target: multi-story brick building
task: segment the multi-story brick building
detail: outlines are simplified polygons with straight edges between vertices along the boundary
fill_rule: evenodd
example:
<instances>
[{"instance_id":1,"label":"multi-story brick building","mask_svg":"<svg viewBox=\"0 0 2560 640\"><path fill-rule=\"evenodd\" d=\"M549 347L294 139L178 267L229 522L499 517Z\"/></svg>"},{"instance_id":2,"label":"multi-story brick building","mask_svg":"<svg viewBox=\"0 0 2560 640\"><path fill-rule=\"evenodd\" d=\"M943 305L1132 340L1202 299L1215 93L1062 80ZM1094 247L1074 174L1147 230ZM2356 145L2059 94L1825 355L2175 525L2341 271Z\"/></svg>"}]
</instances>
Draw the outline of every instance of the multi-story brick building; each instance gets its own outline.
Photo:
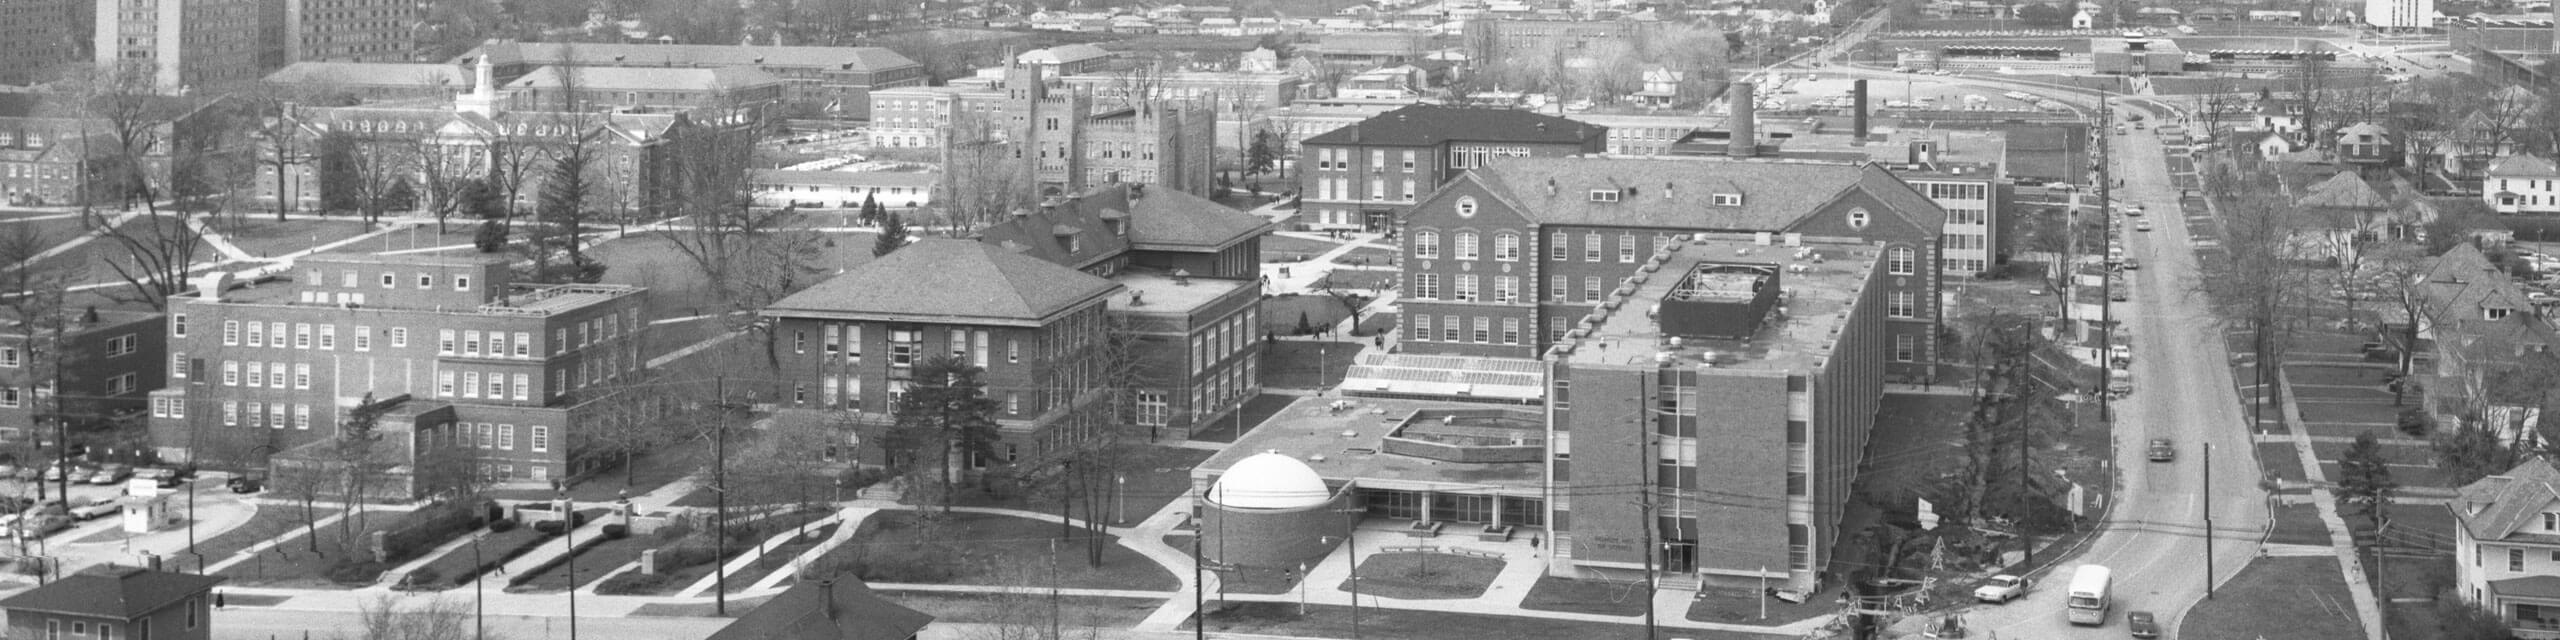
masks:
<instances>
[{"instance_id":1,"label":"multi-story brick building","mask_svg":"<svg viewBox=\"0 0 2560 640\"><path fill-rule=\"evenodd\" d=\"M494 64L476 63L472 90L449 100L435 99L338 107L309 107L292 112L300 161L284 168L286 176L279 181L274 164L261 164L254 185L260 200L290 199L305 208L327 202L326 185L316 179L327 137L346 137L351 153L408 156L424 146L435 150L446 176L485 176L494 168L522 171L524 183L516 192L519 207L534 204L555 152L576 143L587 144L590 205L618 217L660 218L664 207L685 200L688 172L748 170L734 161L768 121L763 104L697 108L678 113L617 113L507 109L510 93L495 90ZM413 184L425 181L417 162L394 162L410 172ZM526 153L524 163L501 162L502 154Z\"/></svg>"},{"instance_id":2,"label":"multi-story brick building","mask_svg":"<svg viewBox=\"0 0 2560 640\"><path fill-rule=\"evenodd\" d=\"M1576 327L1549 351L1550 377L1548 400L1550 571L1571 575L1627 575L1657 567L1674 589L1707 581L1813 589L1843 538L1841 519L1874 422L1886 375L1894 289L1894 244L1839 237L1774 240L1766 235L1682 234L1638 265L1609 263L1624 280L1597 302L1579 306Z\"/></svg>"},{"instance_id":3,"label":"multi-story brick building","mask_svg":"<svg viewBox=\"0 0 2560 640\"><path fill-rule=\"evenodd\" d=\"M526 285L515 283L507 260L496 257L435 257L321 254L298 259L287 283L231 290L217 277L198 287L203 295L172 299L168 334L171 384L151 394L151 434L161 456L220 468L258 465L269 455L338 436L350 409L369 397L388 412L384 419L415 430L422 442L466 449L482 470L500 481L535 483L567 481L614 460L608 438L648 405L616 388L643 373L641 288L612 285Z\"/></svg>"},{"instance_id":4,"label":"multi-story brick building","mask_svg":"<svg viewBox=\"0 0 2560 640\"><path fill-rule=\"evenodd\" d=\"M94 0L24 0L15 2L0 3L0 85L30 85L49 80L45 74L65 63L73 61L91 35L75 21L75 16L86 16L95 9Z\"/></svg>"},{"instance_id":5,"label":"multi-story brick building","mask_svg":"<svg viewBox=\"0 0 2560 640\"><path fill-rule=\"evenodd\" d=\"M95 0L95 21L91 36L95 62L103 67L134 65L144 68L160 89L173 92L183 88L205 90L255 80L282 64L282 60L268 60L262 51L283 45L263 38L261 26L271 12L263 10L268 0Z\"/></svg>"},{"instance_id":6,"label":"multi-story brick building","mask_svg":"<svg viewBox=\"0 0 2560 640\"><path fill-rule=\"evenodd\" d=\"M871 90L924 85L926 78L923 66L888 49L875 47L752 46L668 44L540 43L492 40L455 58L452 63L465 64L486 56L496 62L498 80L506 83L544 66L595 67L717 68L747 66L784 80L783 100L795 113L867 119Z\"/></svg>"},{"instance_id":7,"label":"multi-story brick building","mask_svg":"<svg viewBox=\"0 0 2560 640\"><path fill-rule=\"evenodd\" d=\"M1009 143L1014 145L1042 197L1082 193L1090 187L1122 182L1139 183L1206 195L1214 186L1216 113L1206 100L1158 100L1131 107L1097 109L1092 94L1067 87L1037 65L1019 64L1008 70L1003 111Z\"/></svg>"},{"instance_id":8,"label":"multi-story brick building","mask_svg":"<svg viewBox=\"0 0 2560 640\"><path fill-rule=\"evenodd\" d=\"M425 6L409 0L282 0L287 34L285 63L309 61L346 62L410 62L414 51L414 31L424 16Z\"/></svg>"},{"instance_id":9,"label":"multi-story brick building","mask_svg":"<svg viewBox=\"0 0 2560 640\"><path fill-rule=\"evenodd\" d=\"M1303 224L1313 228L1381 231L1395 227L1418 200L1469 169L1483 166L1497 158L1554 157L1603 152L1607 149L1607 128L1563 118L1510 109L1472 108L1417 104L1386 112L1302 141L1299 156Z\"/></svg>"},{"instance_id":10,"label":"multi-story brick building","mask_svg":"<svg viewBox=\"0 0 2560 640\"><path fill-rule=\"evenodd\" d=\"M1271 227L1257 218L1188 194L1136 185L1108 185L981 230L976 241L922 240L779 302L763 312L784 338L775 345L787 387L772 390L795 408L852 413L853 441L874 441L891 417L891 402L920 357L949 352L986 371L987 394L1002 407L1006 460L1037 458L1096 429L1125 427L1181 433L1233 414L1259 389L1259 240ZM856 447L858 459L868 464L886 464L879 447Z\"/></svg>"},{"instance_id":11,"label":"multi-story brick building","mask_svg":"<svg viewBox=\"0 0 2560 640\"><path fill-rule=\"evenodd\" d=\"M33 93L0 93L0 191L11 203L21 205L60 205L78 202L85 194L89 185L105 188L105 181L90 182L87 162L102 162L116 155L117 144L106 132L112 130L105 119L85 117L57 96ZM168 178L170 145L157 143L142 150L142 162L147 180L162 185ZM151 127L159 140L173 139L181 119Z\"/></svg>"},{"instance_id":12,"label":"multi-story brick building","mask_svg":"<svg viewBox=\"0 0 2560 640\"><path fill-rule=\"evenodd\" d=\"M0 319L0 440L21 441L21 427L53 427L55 419L67 419L65 425L81 431L112 424L116 419L137 416L144 410L148 391L162 387L168 368L165 316L159 313L95 309L65 310L59 318ZM105 441L81 434L74 437L74 443L123 446L128 443ZM37 438L51 440L49 432Z\"/></svg>"},{"instance_id":13,"label":"multi-story brick building","mask_svg":"<svg viewBox=\"0 0 2560 640\"><path fill-rule=\"evenodd\" d=\"M109 563L93 567L0 600L0 610L7 611L7 636L33 638L92 638L99 640L134 638L153 640L209 640L212 636L213 588L227 579L223 577L161 571Z\"/></svg>"},{"instance_id":14,"label":"multi-story brick building","mask_svg":"<svg viewBox=\"0 0 2560 640\"><path fill-rule=\"evenodd\" d=\"M955 118L975 118L985 122L1000 122L1006 103L1006 93L996 90L954 86L926 87L919 86L879 90L871 93L869 136L874 147L939 148L943 146L945 128L953 125Z\"/></svg>"},{"instance_id":15,"label":"multi-story brick building","mask_svg":"<svg viewBox=\"0 0 2560 640\"><path fill-rule=\"evenodd\" d=\"M472 88L472 68L468 66L438 63L368 62L296 62L269 74L261 81L265 84L292 88L307 95L334 93L359 102L434 98L449 99Z\"/></svg>"},{"instance_id":16,"label":"multi-story brick building","mask_svg":"<svg viewBox=\"0 0 2560 640\"><path fill-rule=\"evenodd\" d=\"M752 67L688 68L561 67L548 65L518 77L502 87L511 109L643 112L657 111L680 112L697 110L761 109L781 103L785 83L779 78Z\"/></svg>"},{"instance_id":17,"label":"multi-story brick building","mask_svg":"<svg viewBox=\"0 0 2560 640\"><path fill-rule=\"evenodd\" d=\"M1762 233L1791 238L1833 238L1886 244L1885 313L1892 375L1922 379L1934 374L1942 279L1936 265L1946 211L1880 165L1860 163L1741 161L1719 158L1510 158L1477 168L1416 204L1403 224L1403 353L1532 358L1562 339L1588 308L1621 287L1630 267L1661 251L1680 235L1706 232Z\"/></svg>"}]
</instances>

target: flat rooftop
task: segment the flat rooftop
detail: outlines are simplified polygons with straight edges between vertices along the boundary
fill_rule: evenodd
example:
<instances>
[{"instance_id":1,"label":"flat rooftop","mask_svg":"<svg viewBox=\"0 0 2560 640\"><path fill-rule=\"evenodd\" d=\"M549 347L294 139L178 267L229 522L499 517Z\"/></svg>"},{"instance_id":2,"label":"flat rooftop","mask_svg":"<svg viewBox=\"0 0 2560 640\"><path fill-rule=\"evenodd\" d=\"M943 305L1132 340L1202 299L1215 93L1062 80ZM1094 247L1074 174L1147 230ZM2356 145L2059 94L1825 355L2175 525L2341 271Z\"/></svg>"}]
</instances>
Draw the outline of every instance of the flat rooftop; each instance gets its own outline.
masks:
<instances>
[{"instance_id":1,"label":"flat rooftop","mask_svg":"<svg viewBox=\"0 0 2560 640\"><path fill-rule=\"evenodd\" d=\"M1126 287L1109 299L1107 309L1151 313L1187 313L1238 290L1257 287L1257 282L1248 280L1191 277L1179 279L1163 272L1131 270L1113 276L1111 280Z\"/></svg>"},{"instance_id":2,"label":"flat rooftop","mask_svg":"<svg viewBox=\"0 0 2560 640\"><path fill-rule=\"evenodd\" d=\"M1691 237L1685 242L1675 242L1660 267L1635 285L1631 294L1606 298L1602 304L1618 303L1593 325L1578 329L1555 348L1556 356L1576 365L1613 366L1643 366L1655 364L1660 353L1670 353L1686 361L1712 361L1716 367L1810 373L1830 353L1840 327L1870 278L1881 252L1878 246L1841 242L1806 242L1800 247L1786 247L1781 238L1761 246L1755 237L1718 234ZM1735 340L1684 338L1674 347L1648 309L1676 293L1686 276L1702 266L1737 265L1771 267L1779 273L1778 308L1748 338Z\"/></svg>"},{"instance_id":3,"label":"flat rooftop","mask_svg":"<svg viewBox=\"0 0 2560 640\"><path fill-rule=\"evenodd\" d=\"M1925 179L1931 176L1974 178L2000 177L2002 168L2008 164L2008 134L1999 131L1935 129L1913 129L1889 126L1872 126L1869 137L1861 142L1846 126L1834 127L1826 124L1821 128L1799 127L1783 146L1779 155L1790 156L1801 153L1840 153L1852 160L1868 160L1887 165L1899 177ZM1914 142L1935 143L1934 159L1916 163L1910 161Z\"/></svg>"},{"instance_id":4,"label":"flat rooftop","mask_svg":"<svg viewBox=\"0 0 2560 640\"><path fill-rule=\"evenodd\" d=\"M1243 458L1265 452L1277 452L1301 460L1330 482L1357 480L1364 486L1379 488L1463 488L1481 490L1493 487L1532 493L1540 491L1545 476L1542 462L1458 463L1382 452L1384 438L1417 410L1481 411L1492 407L1486 404L1374 398L1303 397L1272 417L1267 422L1195 468L1194 477L1216 476ZM1335 403L1347 405L1337 411Z\"/></svg>"}]
</instances>

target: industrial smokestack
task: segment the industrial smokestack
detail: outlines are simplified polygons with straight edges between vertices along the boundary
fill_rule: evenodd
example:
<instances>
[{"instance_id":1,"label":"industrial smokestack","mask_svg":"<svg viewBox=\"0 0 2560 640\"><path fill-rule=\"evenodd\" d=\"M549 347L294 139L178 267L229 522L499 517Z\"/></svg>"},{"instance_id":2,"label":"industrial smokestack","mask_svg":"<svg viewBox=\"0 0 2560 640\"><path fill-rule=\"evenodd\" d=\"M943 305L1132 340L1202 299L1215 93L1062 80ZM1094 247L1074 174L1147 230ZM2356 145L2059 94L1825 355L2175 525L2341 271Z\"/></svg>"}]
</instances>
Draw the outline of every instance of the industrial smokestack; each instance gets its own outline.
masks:
<instances>
[{"instance_id":1,"label":"industrial smokestack","mask_svg":"<svg viewBox=\"0 0 2560 640\"><path fill-rule=\"evenodd\" d=\"M1749 82L1733 82L1729 88L1729 137L1727 155L1731 157L1745 158L1756 156L1756 106L1755 85Z\"/></svg>"},{"instance_id":2,"label":"industrial smokestack","mask_svg":"<svg viewBox=\"0 0 2560 640\"><path fill-rule=\"evenodd\" d=\"M1852 94L1853 102L1853 139L1862 145L1870 133L1868 94L1868 81L1864 79L1853 80Z\"/></svg>"}]
</instances>

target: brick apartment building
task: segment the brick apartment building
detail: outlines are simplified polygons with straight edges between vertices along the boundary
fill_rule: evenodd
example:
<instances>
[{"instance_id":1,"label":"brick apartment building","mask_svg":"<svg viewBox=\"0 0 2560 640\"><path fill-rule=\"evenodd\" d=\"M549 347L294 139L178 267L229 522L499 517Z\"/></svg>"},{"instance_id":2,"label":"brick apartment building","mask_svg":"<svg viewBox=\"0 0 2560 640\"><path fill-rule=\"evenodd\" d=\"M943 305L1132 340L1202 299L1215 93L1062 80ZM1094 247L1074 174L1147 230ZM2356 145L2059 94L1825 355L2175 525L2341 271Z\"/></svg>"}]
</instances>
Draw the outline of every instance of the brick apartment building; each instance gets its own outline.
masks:
<instances>
[{"instance_id":1,"label":"brick apartment building","mask_svg":"<svg viewBox=\"0 0 2560 640\"><path fill-rule=\"evenodd\" d=\"M342 62L410 62L415 50L415 31L424 17L425 7L410 0L281 0L288 38L284 63L311 61Z\"/></svg>"},{"instance_id":2,"label":"brick apartment building","mask_svg":"<svg viewBox=\"0 0 2560 640\"><path fill-rule=\"evenodd\" d=\"M33 93L0 93L0 193L14 206L64 205L79 202L89 182L85 163L112 158L117 148L106 119L76 116L79 110L62 96ZM143 150L142 161L150 180L158 184L168 179L170 145L158 144ZM180 123L188 118L155 125L152 132L162 140L174 139Z\"/></svg>"},{"instance_id":3,"label":"brick apartment building","mask_svg":"<svg viewBox=\"0 0 2560 640\"><path fill-rule=\"evenodd\" d=\"M162 387L167 370L165 315L152 312L90 309L65 311L59 321L42 321L33 326L14 318L0 322L0 442L26 442L22 427L52 427L55 417L66 417L75 431L101 426L119 418L138 416L144 409L149 391ZM106 441L75 432L74 442L127 448L141 443ZM53 435L45 432L34 439L51 440Z\"/></svg>"},{"instance_id":4,"label":"brick apartment building","mask_svg":"<svg viewBox=\"0 0 2560 640\"><path fill-rule=\"evenodd\" d=\"M203 295L173 299L167 328L171 369L169 385L151 393L151 435L162 456L224 469L258 465L267 453L287 452L337 435L349 408L370 396L386 411L384 430L414 429L422 444L468 449L481 470L500 481L532 484L573 479L613 459L598 433L619 428L648 406L614 387L643 373L641 304L645 289L614 285L528 285L515 283L505 258L320 254L299 259L288 281L232 290L217 279L198 288Z\"/></svg>"},{"instance_id":5,"label":"brick apartment building","mask_svg":"<svg viewBox=\"0 0 2560 640\"><path fill-rule=\"evenodd\" d=\"M1402 353L1532 359L1563 339L1590 307L1611 297L1635 265L1664 250L1677 236L1699 233L1760 233L1778 237L1884 243L1889 373L1922 380L1934 373L1942 278L1936 266L1945 210L1877 164L1741 161L1713 158L1516 158L1496 161L1466 174L1416 205L1401 226L1404 248Z\"/></svg>"},{"instance_id":6,"label":"brick apartment building","mask_svg":"<svg viewBox=\"0 0 2560 640\"><path fill-rule=\"evenodd\" d=\"M1136 185L1108 185L981 230L976 240L921 240L770 306L761 314L777 323L776 353L788 387L771 390L793 408L850 413L857 431L848 441L874 441L892 417L892 402L919 359L935 354L955 354L984 369L988 396L998 402L1004 460L972 461L980 466L1041 456L1096 429L1129 427L1178 433L1232 414L1260 388L1258 253L1268 222L1188 194ZM1139 360L1118 373L1105 369L1114 349ZM856 457L865 464L886 464L879 447L856 447ZM1125 341L1114 347L1113 331L1128 331Z\"/></svg>"},{"instance_id":7,"label":"brick apartment building","mask_svg":"<svg viewBox=\"0 0 2560 640\"><path fill-rule=\"evenodd\" d=\"M1693 588L1701 582L1811 589L1843 539L1840 522L1876 416L1892 338L1893 244L1846 238L1779 240L1762 235L1680 234L1639 265L1609 263L1626 284L1577 310L1577 326L1549 352L1550 570L1569 575L1637 576L1645 567L1648 535L1659 549L1651 560L1671 588Z\"/></svg>"},{"instance_id":8,"label":"brick apartment building","mask_svg":"<svg viewBox=\"0 0 2560 640\"><path fill-rule=\"evenodd\" d=\"M1389 111L1302 141L1299 154L1300 192L1307 225L1314 228L1382 231L1396 227L1419 199L1470 169L1484 166L1497 158L1552 157L1601 153L1607 150L1607 128L1563 118L1510 109L1471 108L1418 104Z\"/></svg>"},{"instance_id":9,"label":"brick apartment building","mask_svg":"<svg viewBox=\"0 0 2560 640\"><path fill-rule=\"evenodd\" d=\"M495 61L500 82L511 82L543 66L594 67L704 68L751 67L784 80L783 97L786 106L795 114L868 119L871 90L924 85L926 78L924 66L889 49L874 47L772 46L673 44L545 43L492 40L453 59L453 64L466 64L486 56Z\"/></svg>"}]
</instances>

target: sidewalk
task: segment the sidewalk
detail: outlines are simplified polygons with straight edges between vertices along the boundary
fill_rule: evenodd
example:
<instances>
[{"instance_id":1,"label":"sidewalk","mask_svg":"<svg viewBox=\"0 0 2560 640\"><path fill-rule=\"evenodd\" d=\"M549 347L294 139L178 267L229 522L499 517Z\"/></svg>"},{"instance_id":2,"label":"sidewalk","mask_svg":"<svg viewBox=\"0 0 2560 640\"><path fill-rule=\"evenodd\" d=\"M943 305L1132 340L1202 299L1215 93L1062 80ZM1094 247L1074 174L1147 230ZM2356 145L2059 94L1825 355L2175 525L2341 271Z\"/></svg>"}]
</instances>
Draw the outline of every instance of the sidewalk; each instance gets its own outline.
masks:
<instances>
[{"instance_id":1,"label":"sidewalk","mask_svg":"<svg viewBox=\"0 0 2560 640\"><path fill-rule=\"evenodd\" d=\"M2365 580L2366 573L2348 527L2339 512L2336 499L2321 467L2295 398L2288 374L2283 367L2275 367L2276 383L2285 400L2280 410L2281 417L2292 438L2307 479L2313 485L2310 489L2312 503L2330 534L2330 548L2339 562L2362 626L2368 638L2385 638L2381 607L2372 585Z\"/></svg>"},{"instance_id":2,"label":"sidewalk","mask_svg":"<svg viewBox=\"0 0 2560 640\"><path fill-rule=\"evenodd\" d=\"M500 574L510 576L520 575L567 554L573 542L601 539L605 525L618 523L619 519L600 516L577 528L572 534L548 541L501 566ZM694 476L689 475L670 482L652 491L630 498L634 513L648 513L667 509L673 502L694 490L698 486ZM608 506L612 503L584 503L579 507Z\"/></svg>"}]
</instances>

